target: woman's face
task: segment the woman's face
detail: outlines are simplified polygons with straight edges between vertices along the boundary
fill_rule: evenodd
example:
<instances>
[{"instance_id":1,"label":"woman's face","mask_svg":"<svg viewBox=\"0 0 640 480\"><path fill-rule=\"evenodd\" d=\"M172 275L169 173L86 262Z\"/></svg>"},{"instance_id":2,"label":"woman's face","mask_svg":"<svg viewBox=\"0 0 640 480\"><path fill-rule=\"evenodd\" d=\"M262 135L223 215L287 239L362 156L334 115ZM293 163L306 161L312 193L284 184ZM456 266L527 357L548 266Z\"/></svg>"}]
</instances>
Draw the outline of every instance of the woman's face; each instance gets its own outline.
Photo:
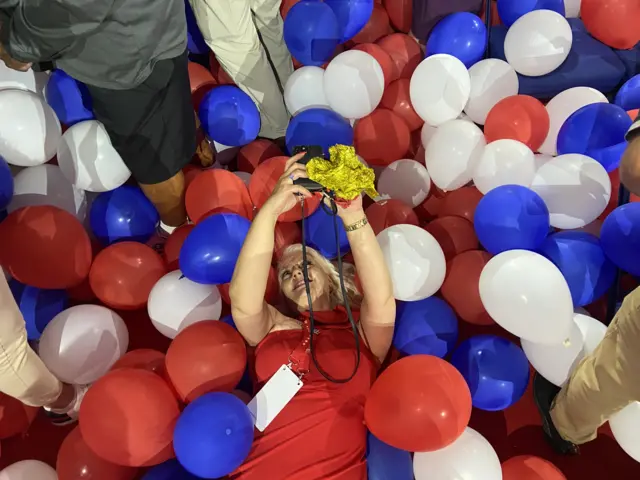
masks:
<instances>
[{"instance_id":1,"label":"woman's face","mask_svg":"<svg viewBox=\"0 0 640 480\"><path fill-rule=\"evenodd\" d=\"M278 275L281 289L286 298L294 304L299 311L308 310L308 300L305 286L303 269L302 252L295 252L287 255L280 261ZM329 279L325 272L317 265L314 264L314 256L307 254L307 260L310 291L314 310L325 310L330 309Z\"/></svg>"}]
</instances>

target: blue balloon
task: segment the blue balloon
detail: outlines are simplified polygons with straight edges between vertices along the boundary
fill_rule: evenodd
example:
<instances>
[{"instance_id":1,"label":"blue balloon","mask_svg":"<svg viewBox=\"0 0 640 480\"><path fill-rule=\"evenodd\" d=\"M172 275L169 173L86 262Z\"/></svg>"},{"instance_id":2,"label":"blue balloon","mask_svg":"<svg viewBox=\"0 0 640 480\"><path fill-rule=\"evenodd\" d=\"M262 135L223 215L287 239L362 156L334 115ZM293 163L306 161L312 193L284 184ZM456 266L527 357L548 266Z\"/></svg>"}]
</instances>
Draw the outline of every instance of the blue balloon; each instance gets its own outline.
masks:
<instances>
[{"instance_id":1,"label":"blue balloon","mask_svg":"<svg viewBox=\"0 0 640 480\"><path fill-rule=\"evenodd\" d=\"M179 259L180 269L186 277L195 282L203 284L222 284L230 282L235 266L238 257L250 226L250 221L240 215L223 213L212 215L199 222L187 237L180 251Z\"/></svg>"},{"instance_id":2,"label":"blue balloon","mask_svg":"<svg viewBox=\"0 0 640 480\"><path fill-rule=\"evenodd\" d=\"M590 304L606 293L613 284L616 278L617 268L606 256L597 237L585 232L575 232L567 231L550 235L543 243L538 252L554 263L562 273L570 289L574 306L579 307Z\"/></svg>"},{"instance_id":3,"label":"blue balloon","mask_svg":"<svg viewBox=\"0 0 640 480\"><path fill-rule=\"evenodd\" d=\"M330 109L324 108L312 108L303 111L294 116L289 123L286 133L286 144L290 154L295 146L317 145L323 148L325 155L329 155L329 148L338 144L345 145L353 145L354 137L354 133L349 121Z\"/></svg>"},{"instance_id":4,"label":"blue balloon","mask_svg":"<svg viewBox=\"0 0 640 480\"><path fill-rule=\"evenodd\" d=\"M603 249L608 258L616 265L623 270L635 276L640 276L640 203L629 203L615 209L605 220L602 226L600 236L600 242Z\"/></svg>"},{"instance_id":5,"label":"blue balloon","mask_svg":"<svg viewBox=\"0 0 640 480\"><path fill-rule=\"evenodd\" d=\"M9 286L15 300L24 318L27 335L29 340L38 340L46 327L55 316L67 308L68 304L68 293L64 290L48 290L25 285L12 278L9 282Z\"/></svg>"},{"instance_id":6,"label":"blue balloon","mask_svg":"<svg viewBox=\"0 0 640 480\"><path fill-rule=\"evenodd\" d=\"M304 65L320 66L330 59L341 40L341 29L336 15L330 6L323 2L312 0L303 0L293 6L289 11L284 22L284 40L292 56Z\"/></svg>"},{"instance_id":7,"label":"blue balloon","mask_svg":"<svg viewBox=\"0 0 640 480\"><path fill-rule=\"evenodd\" d=\"M498 14L504 25L509 27L522 16L535 10L541 10L543 9L555 11L564 17L566 14L564 0L498 0L497 3Z\"/></svg>"},{"instance_id":8,"label":"blue balloon","mask_svg":"<svg viewBox=\"0 0 640 480\"><path fill-rule=\"evenodd\" d=\"M185 9L187 28L187 48L189 52L198 55L208 54L210 50L204 39L203 35L199 29L194 13L190 5L189 0L185 0Z\"/></svg>"},{"instance_id":9,"label":"blue balloon","mask_svg":"<svg viewBox=\"0 0 640 480\"><path fill-rule=\"evenodd\" d=\"M13 196L14 192L14 182L12 173L10 168L6 161L0 156L0 210L4 210L9 204Z\"/></svg>"},{"instance_id":10,"label":"blue balloon","mask_svg":"<svg viewBox=\"0 0 640 480\"><path fill-rule=\"evenodd\" d=\"M443 359L455 345L458 337L458 320L452 308L443 300L437 297L429 297L422 300L411 302L397 302L396 320L393 341L394 347L402 353L407 355L422 354L433 355Z\"/></svg>"},{"instance_id":11,"label":"blue balloon","mask_svg":"<svg viewBox=\"0 0 640 480\"><path fill-rule=\"evenodd\" d=\"M204 130L208 137L223 145L232 146L243 146L256 139L260 130L261 125L260 114L257 107L249 96L236 86L224 85L215 88L208 92L202 100L198 114Z\"/></svg>"},{"instance_id":12,"label":"blue balloon","mask_svg":"<svg viewBox=\"0 0 640 480\"><path fill-rule=\"evenodd\" d=\"M191 474L183 468L175 458L166 462L156 466L146 473L142 478L142 480L200 480L200 477Z\"/></svg>"},{"instance_id":13,"label":"blue balloon","mask_svg":"<svg viewBox=\"0 0 640 480\"><path fill-rule=\"evenodd\" d=\"M154 233L160 218L155 206L146 197L140 188L124 185L111 191L100 193L92 203L89 216L91 228L97 239L105 246L121 241L134 241L146 243Z\"/></svg>"},{"instance_id":14,"label":"blue balloon","mask_svg":"<svg viewBox=\"0 0 640 480\"><path fill-rule=\"evenodd\" d=\"M640 109L640 73L627 81L619 90L615 98L615 104L621 107L625 110L629 110Z\"/></svg>"},{"instance_id":15,"label":"blue balloon","mask_svg":"<svg viewBox=\"0 0 640 480\"><path fill-rule=\"evenodd\" d=\"M74 79L60 69L56 69L50 75L46 90L46 100L63 124L70 126L83 121L95 119L93 111L92 99L89 91L84 84Z\"/></svg>"},{"instance_id":16,"label":"blue balloon","mask_svg":"<svg viewBox=\"0 0 640 480\"><path fill-rule=\"evenodd\" d=\"M340 43L348 41L361 31L368 22L372 14L374 6L373 0L325 0L325 3L330 6L336 16L341 34Z\"/></svg>"},{"instance_id":17,"label":"blue balloon","mask_svg":"<svg viewBox=\"0 0 640 480\"><path fill-rule=\"evenodd\" d=\"M607 103L596 103L582 107L571 115L564 123L559 132L557 142L558 155L574 153L587 155L599 161L607 171L612 171L619 166L620 160L626 145L625 136L633 122L625 110L619 106ZM611 157L611 148L618 152L617 157Z\"/></svg>"},{"instance_id":18,"label":"blue balloon","mask_svg":"<svg viewBox=\"0 0 640 480\"><path fill-rule=\"evenodd\" d=\"M391 446L379 440L369 432L367 439L367 462L368 480L414 480L412 456L411 453Z\"/></svg>"},{"instance_id":19,"label":"blue balloon","mask_svg":"<svg viewBox=\"0 0 640 480\"><path fill-rule=\"evenodd\" d=\"M328 214L322 206L304 220L304 230L306 239L309 245L319 251L325 257L331 260L343 255L349 251L349 243L343 222L338 216L334 220L337 222L339 246L340 252L338 252L336 242L336 236L333 216Z\"/></svg>"},{"instance_id":20,"label":"blue balloon","mask_svg":"<svg viewBox=\"0 0 640 480\"><path fill-rule=\"evenodd\" d=\"M530 370L528 361L522 349L506 339L492 335L478 335L470 338L462 343L454 351L451 358L451 362L466 380L471 392L473 406L486 411L501 411L516 403L524 394L528 386Z\"/></svg>"},{"instance_id":21,"label":"blue balloon","mask_svg":"<svg viewBox=\"0 0 640 480\"><path fill-rule=\"evenodd\" d=\"M187 471L201 477L210 479L222 477L234 471L244 462L250 451L254 436L254 424L253 419L246 405L232 394L218 392L204 394L188 405L178 419L174 432L174 447L177 459Z\"/></svg>"},{"instance_id":22,"label":"blue balloon","mask_svg":"<svg viewBox=\"0 0 640 480\"><path fill-rule=\"evenodd\" d=\"M540 196L528 188L517 185L508 185L498 187L490 191L480 200L474 215L474 225L476 233L480 242L486 250L493 254L515 249L537 250L549 233L550 225L550 215L547 207Z\"/></svg>"},{"instance_id":23,"label":"blue balloon","mask_svg":"<svg viewBox=\"0 0 640 480\"><path fill-rule=\"evenodd\" d=\"M488 36L485 23L476 15L468 12L458 12L446 16L433 28L426 45L426 57L436 54L446 54L454 56L464 63L468 69L483 58L487 46Z\"/></svg>"}]
</instances>

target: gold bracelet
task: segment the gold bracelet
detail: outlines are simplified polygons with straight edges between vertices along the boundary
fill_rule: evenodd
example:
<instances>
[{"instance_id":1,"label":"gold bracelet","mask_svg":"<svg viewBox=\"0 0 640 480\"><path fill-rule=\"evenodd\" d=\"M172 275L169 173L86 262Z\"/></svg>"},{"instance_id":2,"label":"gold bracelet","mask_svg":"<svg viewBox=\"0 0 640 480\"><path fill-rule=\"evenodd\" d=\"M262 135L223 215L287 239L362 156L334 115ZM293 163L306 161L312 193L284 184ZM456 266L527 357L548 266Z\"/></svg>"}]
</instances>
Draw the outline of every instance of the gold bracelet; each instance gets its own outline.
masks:
<instances>
[{"instance_id":1,"label":"gold bracelet","mask_svg":"<svg viewBox=\"0 0 640 480\"><path fill-rule=\"evenodd\" d=\"M345 231L347 232L351 232L359 229L365 226L369 223L366 217L365 217L360 220L352 224L345 226Z\"/></svg>"}]
</instances>

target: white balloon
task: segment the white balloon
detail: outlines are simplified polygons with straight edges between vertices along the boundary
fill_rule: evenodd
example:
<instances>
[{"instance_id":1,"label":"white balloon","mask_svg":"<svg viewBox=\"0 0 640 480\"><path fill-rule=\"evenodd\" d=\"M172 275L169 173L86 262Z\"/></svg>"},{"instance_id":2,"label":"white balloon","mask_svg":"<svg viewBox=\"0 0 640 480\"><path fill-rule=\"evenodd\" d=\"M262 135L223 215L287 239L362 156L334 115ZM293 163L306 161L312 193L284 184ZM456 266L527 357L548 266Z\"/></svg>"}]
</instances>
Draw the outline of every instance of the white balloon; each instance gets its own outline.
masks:
<instances>
[{"instance_id":1,"label":"white balloon","mask_svg":"<svg viewBox=\"0 0 640 480\"><path fill-rule=\"evenodd\" d=\"M573 305L570 290L562 274L552 262L537 253L523 250L511 250L496 255L485 265L480 276L479 289L481 300L485 308L494 321L513 334L529 341L545 344L555 344L563 342L568 338L571 329L573 317Z\"/></svg>"},{"instance_id":2,"label":"white balloon","mask_svg":"<svg viewBox=\"0 0 640 480\"><path fill-rule=\"evenodd\" d=\"M608 421L615 439L623 450L632 458L640 463L640 435L637 434L640 432L640 402L635 401L612 416Z\"/></svg>"},{"instance_id":3,"label":"white balloon","mask_svg":"<svg viewBox=\"0 0 640 480\"><path fill-rule=\"evenodd\" d=\"M601 220L597 219L592 222L582 227L575 229L568 229L571 231L583 232L588 233L597 237L600 238L601 231L603 223Z\"/></svg>"},{"instance_id":4,"label":"white balloon","mask_svg":"<svg viewBox=\"0 0 640 480\"><path fill-rule=\"evenodd\" d=\"M549 10L535 10L520 17L509 29L505 38L504 45L505 56L508 63L520 74L535 77L545 75L554 71L566 60L570 52L573 41L573 36L571 28L566 18L556 12Z\"/></svg>"},{"instance_id":5,"label":"white balloon","mask_svg":"<svg viewBox=\"0 0 640 480\"><path fill-rule=\"evenodd\" d=\"M90 384L108 372L114 363L128 350L129 336L127 326L119 315L106 307L86 304L74 306L59 313L45 328L38 345L39 356L50 371L63 382L75 384Z\"/></svg>"},{"instance_id":6,"label":"white balloon","mask_svg":"<svg viewBox=\"0 0 640 480\"><path fill-rule=\"evenodd\" d=\"M413 467L415 480L503 480L501 464L496 452L488 441L480 433L467 426L461 436L451 444L439 450L431 452L415 452L413 460Z\"/></svg>"},{"instance_id":7,"label":"white balloon","mask_svg":"<svg viewBox=\"0 0 640 480\"><path fill-rule=\"evenodd\" d=\"M486 146L486 140L480 128L473 123L465 120L452 120L438 127L425 149L425 163L429 174L434 184L439 188L445 191L455 190L469 183L471 180Z\"/></svg>"},{"instance_id":8,"label":"white balloon","mask_svg":"<svg viewBox=\"0 0 640 480\"><path fill-rule=\"evenodd\" d=\"M402 224L389 227L378 234L377 239L381 247L393 284L395 298L404 301L411 301L420 300L431 296L439 290L444 280L446 272L446 264L443 250L434 237L423 229L413 225Z\"/></svg>"},{"instance_id":9,"label":"white balloon","mask_svg":"<svg viewBox=\"0 0 640 480\"><path fill-rule=\"evenodd\" d=\"M536 173L531 185L531 189L540 195L549 209L551 226L562 229L574 229L582 227L591 223L604 211L611 197L611 181L609 175L602 165L590 157L579 154L568 154L559 156L545 163Z\"/></svg>"},{"instance_id":10,"label":"white balloon","mask_svg":"<svg viewBox=\"0 0 640 480\"><path fill-rule=\"evenodd\" d=\"M421 130L421 141L423 148L427 148L430 142L437 130L437 128L429 124L425 122Z\"/></svg>"},{"instance_id":11,"label":"white balloon","mask_svg":"<svg viewBox=\"0 0 640 480\"><path fill-rule=\"evenodd\" d=\"M53 109L40 97L33 92L16 89L0 90L0 154L8 163L19 166L35 166L45 163L54 157L61 135L61 125Z\"/></svg>"},{"instance_id":12,"label":"white balloon","mask_svg":"<svg viewBox=\"0 0 640 480\"><path fill-rule=\"evenodd\" d=\"M471 87L469 73L464 64L458 58L445 54L437 54L428 57L421 62L413 73L410 83L410 94L411 102L417 114L426 122L434 126L438 126L450 120L456 119L462 112L469 98Z\"/></svg>"},{"instance_id":13,"label":"white balloon","mask_svg":"<svg viewBox=\"0 0 640 480\"><path fill-rule=\"evenodd\" d=\"M58 476L56 472L52 467L45 463L37 460L23 460L8 466L0 472L0 480L58 480Z\"/></svg>"},{"instance_id":14,"label":"white balloon","mask_svg":"<svg viewBox=\"0 0 640 480\"><path fill-rule=\"evenodd\" d=\"M587 105L595 103L608 103L607 99L602 93L595 89L588 87L574 87L560 93L550 100L546 107L550 120L550 125L548 134L538 151L550 155L557 155L557 138L560 130L565 121L574 113L579 109Z\"/></svg>"},{"instance_id":15,"label":"white balloon","mask_svg":"<svg viewBox=\"0 0 640 480\"><path fill-rule=\"evenodd\" d=\"M339 54L329 63L324 74L324 92L329 105L333 110L346 118L358 119L370 114L379 104L382 98L384 87L384 74L379 62L371 55L363 51L351 50Z\"/></svg>"},{"instance_id":16,"label":"white balloon","mask_svg":"<svg viewBox=\"0 0 640 480\"><path fill-rule=\"evenodd\" d=\"M535 154L534 156L535 166L535 170L536 172L546 163L554 158L553 156L545 154Z\"/></svg>"},{"instance_id":17,"label":"white balloon","mask_svg":"<svg viewBox=\"0 0 640 480\"><path fill-rule=\"evenodd\" d=\"M176 270L165 275L155 284L150 293L148 303L148 314L157 330L165 336L173 339L181 330L197 322L208 320L219 320L222 308L222 302L218 287L211 285L198 284L182 276L182 271Z\"/></svg>"},{"instance_id":18,"label":"white balloon","mask_svg":"<svg viewBox=\"0 0 640 480\"><path fill-rule=\"evenodd\" d=\"M85 192L72 185L58 166L46 164L25 168L14 177L14 194L7 210L10 213L25 206L52 205L62 209L72 214L82 222L86 218L87 208L87 200Z\"/></svg>"},{"instance_id":19,"label":"white balloon","mask_svg":"<svg viewBox=\"0 0 640 480\"><path fill-rule=\"evenodd\" d=\"M565 10L565 16L568 18L577 18L580 16L581 0L564 0Z\"/></svg>"},{"instance_id":20,"label":"white balloon","mask_svg":"<svg viewBox=\"0 0 640 480\"><path fill-rule=\"evenodd\" d=\"M510 139L502 139L492 142L486 146L473 176L474 184L479 191L484 194L493 189L505 185L518 185L529 187L536 172L534 155L530 148L518 141Z\"/></svg>"},{"instance_id":21,"label":"white balloon","mask_svg":"<svg viewBox=\"0 0 640 480\"><path fill-rule=\"evenodd\" d=\"M500 101L507 97L517 95L519 90L519 82L517 74L513 67L503 60L495 59L485 59L475 64L469 69L470 81L470 94L468 102L463 111L476 123L484 125L489 111Z\"/></svg>"},{"instance_id":22,"label":"white balloon","mask_svg":"<svg viewBox=\"0 0 640 480\"><path fill-rule=\"evenodd\" d=\"M44 97L44 93L49 79L49 74L45 72L36 72L31 69L25 72L20 72L9 68L2 62L0 62L0 90L5 89L18 89L30 91L41 97Z\"/></svg>"},{"instance_id":23,"label":"white balloon","mask_svg":"<svg viewBox=\"0 0 640 480\"><path fill-rule=\"evenodd\" d=\"M587 311L587 314L581 313L574 313L574 321L583 335L584 345L583 349L586 356L592 353L604 338L606 334L607 328L603 323L593 317L589 316Z\"/></svg>"},{"instance_id":24,"label":"white balloon","mask_svg":"<svg viewBox=\"0 0 640 480\"><path fill-rule=\"evenodd\" d=\"M574 368L584 357L584 345L585 341L582 333L577 324L573 322L568 339L561 343L549 345L541 344L522 339L521 342L522 348L531 364L538 373L555 385L561 386L566 382Z\"/></svg>"},{"instance_id":25,"label":"white balloon","mask_svg":"<svg viewBox=\"0 0 640 480\"><path fill-rule=\"evenodd\" d=\"M392 163L385 168L380 175L377 189L381 196L388 196L389 198L401 200L406 204L415 207L421 204L428 196L431 184L430 178L426 168L420 163L411 159L402 159Z\"/></svg>"},{"instance_id":26,"label":"white balloon","mask_svg":"<svg viewBox=\"0 0 640 480\"><path fill-rule=\"evenodd\" d=\"M104 127L99 121L92 120L78 123L67 130L63 136L58 149L58 164L67 178L77 187L84 190L95 192L103 192L112 190L124 184L132 174L110 142L109 136Z\"/></svg>"},{"instance_id":27,"label":"white balloon","mask_svg":"<svg viewBox=\"0 0 640 480\"><path fill-rule=\"evenodd\" d=\"M287 108L291 115L295 115L301 111L308 108L323 107L330 107L324 93L324 69L316 66L303 66L295 71L288 79L284 91L284 97Z\"/></svg>"}]
</instances>

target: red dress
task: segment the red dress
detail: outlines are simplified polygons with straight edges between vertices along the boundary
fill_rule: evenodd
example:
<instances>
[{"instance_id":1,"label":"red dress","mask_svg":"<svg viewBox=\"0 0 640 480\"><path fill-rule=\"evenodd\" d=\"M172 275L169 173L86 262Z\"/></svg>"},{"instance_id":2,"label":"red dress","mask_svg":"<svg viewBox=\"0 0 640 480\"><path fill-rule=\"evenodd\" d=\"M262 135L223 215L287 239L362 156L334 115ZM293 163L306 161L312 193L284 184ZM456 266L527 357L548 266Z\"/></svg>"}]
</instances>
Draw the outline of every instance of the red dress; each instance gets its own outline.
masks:
<instances>
[{"instance_id":1,"label":"red dress","mask_svg":"<svg viewBox=\"0 0 640 480\"><path fill-rule=\"evenodd\" d=\"M358 370L353 379L345 384L332 383L325 379L310 362L310 372L303 377L303 387L263 433L257 431L251 452L244 464L228 478L234 479L253 480L367 480L367 471L365 458L367 431L364 421L364 403L377 371L377 361L361 339L361 358ZM330 312L314 312L316 331L314 338L314 349L319 366L333 378L344 379L352 373L356 359L355 340L344 309L340 308ZM306 336L303 330L276 331L267 335L255 349L255 374L258 390L284 364L288 364L290 355L299 347ZM358 312L353 312L356 321Z\"/></svg>"}]
</instances>

